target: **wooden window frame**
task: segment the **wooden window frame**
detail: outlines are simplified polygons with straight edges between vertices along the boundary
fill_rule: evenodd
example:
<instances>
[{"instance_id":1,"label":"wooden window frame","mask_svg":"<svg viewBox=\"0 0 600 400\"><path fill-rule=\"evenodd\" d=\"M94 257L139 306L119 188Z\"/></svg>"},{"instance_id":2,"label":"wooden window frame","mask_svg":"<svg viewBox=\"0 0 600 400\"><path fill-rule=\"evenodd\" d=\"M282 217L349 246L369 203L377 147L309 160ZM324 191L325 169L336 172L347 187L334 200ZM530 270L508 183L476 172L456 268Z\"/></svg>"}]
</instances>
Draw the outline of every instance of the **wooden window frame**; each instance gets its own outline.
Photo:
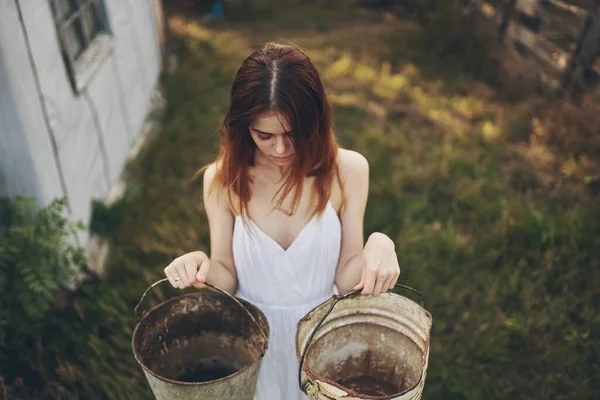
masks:
<instances>
[{"instance_id":1,"label":"wooden window frame","mask_svg":"<svg viewBox=\"0 0 600 400\"><path fill-rule=\"evenodd\" d=\"M61 50L68 76L75 94L79 94L87 85L92 77L102 64L105 59L111 54L114 48L113 41L113 36L109 26L104 0L71 0L74 5L74 11L65 16L55 15L54 10L60 10L59 0L49 0ZM75 31L81 44L81 50L74 56L70 50L67 32L76 23L80 27ZM83 13L93 7L96 16L98 25L95 31L89 24Z\"/></svg>"}]
</instances>

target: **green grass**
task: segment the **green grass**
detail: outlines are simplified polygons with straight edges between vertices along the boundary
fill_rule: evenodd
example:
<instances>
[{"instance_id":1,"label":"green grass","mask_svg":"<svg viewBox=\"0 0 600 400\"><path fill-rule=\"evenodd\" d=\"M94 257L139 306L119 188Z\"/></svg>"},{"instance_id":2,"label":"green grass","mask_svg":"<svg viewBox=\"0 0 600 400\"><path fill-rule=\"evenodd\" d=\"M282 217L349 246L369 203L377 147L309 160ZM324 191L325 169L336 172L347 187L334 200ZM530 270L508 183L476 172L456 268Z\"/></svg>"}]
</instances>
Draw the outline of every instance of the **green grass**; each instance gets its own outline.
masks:
<instances>
[{"instance_id":1,"label":"green grass","mask_svg":"<svg viewBox=\"0 0 600 400\"><path fill-rule=\"evenodd\" d=\"M151 399L149 388L130 350L131 335L136 322L133 309L144 289L162 276L162 269L175 257L190 250L208 249L209 234L199 185L189 183L194 172L214 157L217 147L217 131L226 106L229 86L237 67L250 50L266 40L288 40L305 48L320 70L335 111L335 127L341 145L364 153L371 165L371 187L364 232L383 231L395 240L402 270L401 281L421 291L433 316L430 361L424 399L594 399L600 386L600 280L600 201L590 193L584 182L562 174L557 166L563 160L552 146L541 146L531 139L537 117L544 128L544 114L559 103L529 99L525 92L515 104L502 103L502 80L485 50L485 42L470 42L453 20L422 35L422 25L356 10L340 1L332 8L307 3L298 9L274 7L262 0L246 18L237 14L233 23L210 26L177 18L170 20L180 67L163 81L168 106L161 117L162 132L146 146L129 171L135 179L136 196L127 204L127 216L114 231L108 279L85 286L50 317L52 330L36 336L44 350L38 379L10 389L17 398L34 398L42 386L48 398L113 399ZM157 291L150 301L155 304L176 292L165 288ZM445 57L454 48L453 58Z\"/></svg>"}]
</instances>

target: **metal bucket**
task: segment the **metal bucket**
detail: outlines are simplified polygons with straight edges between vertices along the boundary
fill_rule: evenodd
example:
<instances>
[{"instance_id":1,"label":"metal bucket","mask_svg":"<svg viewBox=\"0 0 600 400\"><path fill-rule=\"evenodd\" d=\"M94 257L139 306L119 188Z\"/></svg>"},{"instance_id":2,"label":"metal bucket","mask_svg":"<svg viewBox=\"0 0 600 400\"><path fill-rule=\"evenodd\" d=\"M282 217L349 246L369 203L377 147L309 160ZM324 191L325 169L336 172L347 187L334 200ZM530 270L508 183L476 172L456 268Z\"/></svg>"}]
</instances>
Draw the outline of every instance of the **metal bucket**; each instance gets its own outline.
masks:
<instances>
[{"instance_id":1,"label":"metal bucket","mask_svg":"<svg viewBox=\"0 0 600 400\"><path fill-rule=\"evenodd\" d=\"M265 316L257 307L207 283L207 285L221 293L206 291L182 295L165 301L142 316L138 310L148 292L157 285L168 280L165 278L151 285L143 295L135 310L139 321L133 333L132 344L134 357L142 368L156 399L163 400L219 399L238 400L252 400L255 392L261 363L268 346L269 327Z\"/></svg>"},{"instance_id":2,"label":"metal bucket","mask_svg":"<svg viewBox=\"0 0 600 400\"><path fill-rule=\"evenodd\" d=\"M388 400L421 400L428 365L430 334L432 319L431 314L424 308L421 294L415 290L403 285L396 286L416 292L421 297L421 305L403 296L389 292L375 297L358 295L360 289L341 296L335 296L315 308L299 321L296 336L296 352L300 363L298 380L301 390L313 400L335 400L367 399Z\"/></svg>"}]
</instances>

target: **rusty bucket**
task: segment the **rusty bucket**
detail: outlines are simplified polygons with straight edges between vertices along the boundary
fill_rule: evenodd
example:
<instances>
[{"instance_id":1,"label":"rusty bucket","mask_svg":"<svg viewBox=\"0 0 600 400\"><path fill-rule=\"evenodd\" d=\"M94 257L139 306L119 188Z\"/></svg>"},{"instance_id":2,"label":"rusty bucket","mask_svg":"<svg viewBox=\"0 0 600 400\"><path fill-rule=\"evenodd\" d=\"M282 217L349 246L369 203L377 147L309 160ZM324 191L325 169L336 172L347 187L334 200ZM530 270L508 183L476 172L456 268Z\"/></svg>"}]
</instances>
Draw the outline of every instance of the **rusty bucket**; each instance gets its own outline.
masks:
<instances>
[{"instance_id":1,"label":"rusty bucket","mask_svg":"<svg viewBox=\"0 0 600 400\"><path fill-rule=\"evenodd\" d=\"M360 289L341 296L335 296L315 308L298 322L296 338L296 351L300 364L298 380L301 390L313 400L357 400L361 399L384 400L421 400L428 365L430 334L432 319L431 314L424 308L421 294L412 288L402 285L395 285L418 294L421 299L421 305L399 294L388 292L375 297L358 295Z\"/></svg>"},{"instance_id":2,"label":"rusty bucket","mask_svg":"<svg viewBox=\"0 0 600 400\"><path fill-rule=\"evenodd\" d=\"M196 293L186 294L167 300L145 313L140 314L138 310L148 292L157 285L168 280L166 278L156 282L147 289L135 309L139 321L133 333L132 344L134 357L142 368L156 399L163 400L219 399L238 400L251 400L255 392L261 363L268 346L269 327L265 316L257 307L209 284L217 292L205 290Z\"/></svg>"}]
</instances>

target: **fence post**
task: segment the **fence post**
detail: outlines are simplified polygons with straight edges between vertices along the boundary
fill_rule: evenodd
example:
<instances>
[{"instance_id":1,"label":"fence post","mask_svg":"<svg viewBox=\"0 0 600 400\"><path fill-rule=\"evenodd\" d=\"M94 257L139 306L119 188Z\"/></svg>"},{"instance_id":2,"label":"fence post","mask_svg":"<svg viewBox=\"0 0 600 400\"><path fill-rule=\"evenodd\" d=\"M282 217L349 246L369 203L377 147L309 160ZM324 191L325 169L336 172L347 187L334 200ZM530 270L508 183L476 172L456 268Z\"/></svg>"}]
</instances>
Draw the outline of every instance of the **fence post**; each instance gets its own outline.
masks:
<instances>
[{"instance_id":1,"label":"fence post","mask_svg":"<svg viewBox=\"0 0 600 400\"><path fill-rule=\"evenodd\" d=\"M582 60L581 65L582 69L586 74L592 68L596 60L600 55L600 1L596 7L595 14L591 18L588 34L583 43L581 51L581 56Z\"/></svg>"},{"instance_id":2,"label":"fence post","mask_svg":"<svg viewBox=\"0 0 600 400\"><path fill-rule=\"evenodd\" d=\"M594 13L588 12L578 33L577 40L575 44L575 48L563 77L562 88L566 94L574 100L577 100L585 90L588 74L600 52L600 3Z\"/></svg>"},{"instance_id":3,"label":"fence post","mask_svg":"<svg viewBox=\"0 0 600 400\"><path fill-rule=\"evenodd\" d=\"M507 0L504 8L501 15L498 30L498 36L500 42L504 42L505 37L507 28L514 10L516 4L516 0Z\"/></svg>"}]
</instances>

